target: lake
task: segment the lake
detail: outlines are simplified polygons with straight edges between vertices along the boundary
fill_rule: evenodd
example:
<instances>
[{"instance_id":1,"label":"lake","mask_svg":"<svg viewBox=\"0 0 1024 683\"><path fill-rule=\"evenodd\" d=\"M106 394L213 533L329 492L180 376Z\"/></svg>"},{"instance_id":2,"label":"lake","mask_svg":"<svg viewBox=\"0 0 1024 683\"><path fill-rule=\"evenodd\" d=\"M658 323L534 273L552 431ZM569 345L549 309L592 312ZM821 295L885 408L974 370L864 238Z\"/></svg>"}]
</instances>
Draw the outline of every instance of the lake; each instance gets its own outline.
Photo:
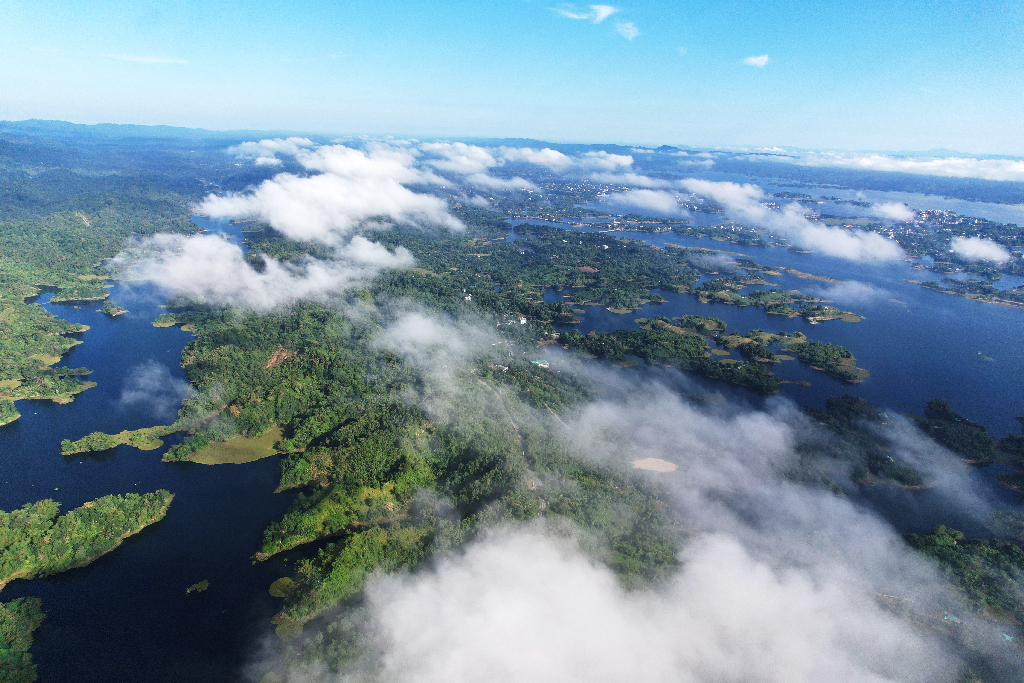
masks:
<instances>
[{"instance_id":1,"label":"lake","mask_svg":"<svg viewBox=\"0 0 1024 683\"><path fill-rule=\"evenodd\" d=\"M691 247L723 251L728 258L749 258L764 266L783 266L807 273L845 281L843 285L802 278L786 273L765 279L784 289L794 289L832 301L836 307L866 316L862 322L850 323L837 320L813 325L802 319L769 315L759 308L699 303L694 295L660 292L668 303L647 305L632 313L617 315L601 307L587 306L584 321L576 328L581 332L639 328L633 319L692 314L720 318L729 325L728 331L745 333L753 329L801 331L813 340L843 345L851 350L859 365L872 374L860 384L847 384L791 360L774 365L774 371L782 380L811 382L811 387L784 384L781 392L800 404L823 408L826 398L847 393L859 396L878 406L901 412L921 413L928 400L940 397L969 419L984 424L997 438L1021 429L1014 417L1024 413L1024 309L999 306L936 292L905 281L939 279L937 274L914 268L912 261L883 264L859 263L814 253L797 253L781 248L746 247L704 238L627 231L607 233L610 239L638 239L663 248ZM571 226L560 223L551 225L583 232L597 232L598 228ZM545 299L550 302L562 295L549 292Z\"/></svg>"},{"instance_id":2,"label":"lake","mask_svg":"<svg viewBox=\"0 0 1024 683\"><path fill-rule=\"evenodd\" d=\"M165 463L159 458L178 438L170 436L160 450L143 452L124 446L103 452L62 457L59 442L64 438L76 439L94 431L114 432L172 422L179 395L170 395L160 386L139 386L139 376L162 379L164 385L185 382L179 355L192 336L175 327L153 328L163 298L147 284L116 283L110 298L130 311L113 319L96 312L97 302L77 306L48 304L50 293L39 298L47 310L67 320L91 326L59 365L93 369L88 379L99 383L65 406L46 401L17 402L22 418L0 429L0 509L9 510L50 496L66 511L104 495L167 489L176 495L165 519L152 525L91 565L46 578L14 581L1 593L4 601L27 595L40 597L47 618L36 632L32 651L43 683L133 681L241 681L241 670L269 628L269 619L280 603L266 592L271 582L292 571L281 557L253 566L250 558L258 549L263 529L284 514L294 494L273 494L278 482L277 456L242 465L207 466L191 463ZM186 588L206 578L211 584L206 592L186 594ZM239 228L225 223L212 226L235 233Z\"/></svg>"}]
</instances>

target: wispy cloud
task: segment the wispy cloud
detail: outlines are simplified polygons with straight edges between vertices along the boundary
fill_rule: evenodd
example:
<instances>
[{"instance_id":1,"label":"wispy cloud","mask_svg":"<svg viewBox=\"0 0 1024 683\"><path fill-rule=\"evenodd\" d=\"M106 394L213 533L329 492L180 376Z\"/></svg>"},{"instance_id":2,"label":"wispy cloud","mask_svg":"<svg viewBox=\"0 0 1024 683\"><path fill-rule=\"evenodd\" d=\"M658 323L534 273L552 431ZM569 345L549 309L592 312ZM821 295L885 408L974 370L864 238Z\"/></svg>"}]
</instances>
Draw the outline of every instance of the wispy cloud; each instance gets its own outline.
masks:
<instances>
[{"instance_id":1,"label":"wispy cloud","mask_svg":"<svg viewBox=\"0 0 1024 683\"><path fill-rule=\"evenodd\" d=\"M591 179L599 182L647 188L670 187L674 184L669 181L655 178L631 172L617 173L602 172L591 174Z\"/></svg>"},{"instance_id":2,"label":"wispy cloud","mask_svg":"<svg viewBox=\"0 0 1024 683\"><path fill-rule=\"evenodd\" d=\"M710 181L690 178L682 181L681 185L691 192L710 197L722 204L730 216L736 220L765 229L780 235L798 245L830 255L857 261L890 261L905 258L905 254L898 244L876 233L859 230L846 230L812 222L806 218L801 207L795 202L778 209L771 209L763 203L766 198L761 188L755 185Z\"/></svg>"},{"instance_id":3,"label":"wispy cloud","mask_svg":"<svg viewBox=\"0 0 1024 683\"><path fill-rule=\"evenodd\" d=\"M315 143L305 138L292 137L285 139L278 138L272 139L265 139L258 142L252 141L244 142L226 149L225 152L240 159L253 160L256 165L281 165L282 161L275 156L280 153L293 156L306 149L316 147Z\"/></svg>"},{"instance_id":4,"label":"wispy cloud","mask_svg":"<svg viewBox=\"0 0 1024 683\"><path fill-rule=\"evenodd\" d=\"M838 167L874 171L883 171L952 177L964 177L1003 181L1024 181L1024 160L1004 159L980 159L969 157L912 157L894 156L874 153L806 152L795 156L773 156L765 159L808 166L827 167Z\"/></svg>"},{"instance_id":5,"label":"wispy cloud","mask_svg":"<svg viewBox=\"0 0 1024 683\"><path fill-rule=\"evenodd\" d=\"M466 176L467 182L474 186L488 189L510 191L527 189L536 190L540 189L535 184L521 177L517 176L510 178L500 178L488 175L484 173L477 173Z\"/></svg>"},{"instance_id":6,"label":"wispy cloud","mask_svg":"<svg viewBox=\"0 0 1024 683\"><path fill-rule=\"evenodd\" d=\"M769 56L766 54L758 56L751 56L744 59L743 62L745 64L757 67L762 68L767 64L769 60Z\"/></svg>"},{"instance_id":7,"label":"wispy cloud","mask_svg":"<svg viewBox=\"0 0 1024 683\"><path fill-rule=\"evenodd\" d=\"M641 33L632 22L624 21L617 21L615 30L618 34L631 41Z\"/></svg>"},{"instance_id":8,"label":"wispy cloud","mask_svg":"<svg viewBox=\"0 0 1024 683\"><path fill-rule=\"evenodd\" d=\"M123 54L108 54L107 57L115 60L138 63L159 64L188 64L189 62L183 59L169 58L150 56L143 56Z\"/></svg>"},{"instance_id":9,"label":"wispy cloud","mask_svg":"<svg viewBox=\"0 0 1024 683\"><path fill-rule=\"evenodd\" d=\"M985 260L1000 263L1010 259L1010 252L999 244L989 239L974 237L967 238L961 237L954 237L951 241L950 247L952 251L968 261L978 261Z\"/></svg>"},{"instance_id":10,"label":"wispy cloud","mask_svg":"<svg viewBox=\"0 0 1024 683\"><path fill-rule=\"evenodd\" d=\"M670 192L645 189L636 189L610 195L603 203L620 210L652 214L656 216L669 216L676 217L688 214L681 207L675 194Z\"/></svg>"},{"instance_id":11,"label":"wispy cloud","mask_svg":"<svg viewBox=\"0 0 1024 683\"><path fill-rule=\"evenodd\" d=\"M354 680L432 683L454 679L515 683L526 680L645 681L886 681L908 683L957 680L963 669L953 641L936 629L916 626L944 613L934 599L942 584L936 570L906 547L893 529L851 500L815 487L800 487L779 476L797 461L798 434L813 429L793 407L776 401L767 412L699 410L663 388L639 385L628 398L599 400L566 425L579 457L614 466L653 455L679 465L677 479L659 477L657 488L694 534L683 544L678 571L655 587L625 591L612 571L596 562L561 521L495 530L417 572L374 576L366 592L367 668L351 675L300 680ZM393 326L386 346L423 366L438 368L473 355L464 342L466 325L416 314ZM972 623L962 629L979 638L997 635ZM900 613L887 606L891 595L900 596Z\"/></svg>"},{"instance_id":12,"label":"wispy cloud","mask_svg":"<svg viewBox=\"0 0 1024 683\"><path fill-rule=\"evenodd\" d=\"M551 8L553 11L566 18L581 20L588 20L595 24L601 23L605 19L619 11L617 8L607 5L590 5L590 11L580 11L571 5L567 5L560 8Z\"/></svg>"},{"instance_id":13,"label":"wispy cloud","mask_svg":"<svg viewBox=\"0 0 1024 683\"><path fill-rule=\"evenodd\" d=\"M901 202L890 202L886 203L873 205L869 211L873 215L898 221L905 221L913 219L915 215L914 211Z\"/></svg>"}]
</instances>

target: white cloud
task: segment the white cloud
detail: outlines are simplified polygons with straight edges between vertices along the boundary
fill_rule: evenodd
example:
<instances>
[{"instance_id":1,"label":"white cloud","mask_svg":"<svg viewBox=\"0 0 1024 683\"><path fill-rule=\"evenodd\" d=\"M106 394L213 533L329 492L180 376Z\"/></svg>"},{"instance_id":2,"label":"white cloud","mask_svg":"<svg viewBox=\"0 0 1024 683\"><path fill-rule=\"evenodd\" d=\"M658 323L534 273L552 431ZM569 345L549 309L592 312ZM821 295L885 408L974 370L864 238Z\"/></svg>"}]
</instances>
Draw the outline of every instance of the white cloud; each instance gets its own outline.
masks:
<instances>
[{"instance_id":1,"label":"white cloud","mask_svg":"<svg viewBox=\"0 0 1024 683\"><path fill-rule=\"evenodd\" d=\"M575 165L586 168L590 168L600 170L615 170L619 168L632 165L633 161L633 157L628 155L623 155L611 154L603 150L595 152L587 152L575 161Z\"/></svg>"},{"instance_id":2,"label":"white cloud","mask_svg":"<svg viewBox=\"0 0 1024 683\"><path fill-rule=\"evenodd\" d=\"M180 64L182 65L190 63L183 59L167 58L151 56L143 56L123 54L108 54L107 57L115 60L138 63L157 64Z\"/></svg>"},{"instance_id":3,"label":"white cloud","mask_svg":"<svg viewBox=\"0 0 1024 683\"><path fill-rule=\"evenodd\" d=\"M979 159L967 157L899 157L880 154L865 154L830 152L807 152L794 156L767 156L764 160L820 167L837 167L871 171L883 171L951 177L966 177L990 180L1024 182L1024 161L1007 159Z\"/></svg>"},{"instance_id":4,"label":"white cloud","mask_svg":"<svg viewBox=\"0 0 1024 683\"><path fill-rule=\"evenodd\" d=\"M481 173L466 175L466 181L470 184L476 187L507 191L527 189L538 190L537 186L533 183L518 176L508 179L491 176Z\"/></svg>"},{"instance_id":5,"label":"white cloud","mask_svg":"<svg viewBox=\"0 0 1024 683\"><path fill-rule=\"evenodd\" d=\"M850 592L845 573L813 579L800 571L782 570L754 556L733 539L718 534L702 539L686 552L684 569L661 591L625 592L612 573L572 547L533 530L497 534L419 575L381 578L367 591L373 630L386 645L376 680L426 683L488 681L499 683L579 681L629 683L784 681L791 683L936 682L953 680L956 667L940 648L860 592Z\"/></svg>"},{"instance_id":6,"label":"white cloud","mask_svg":"<svg viewBox=\"0 0 1024 683\"><path fill-rule=\"evenodd\" d=\"M578 11L573 6L569 5L562 8L550 8L554 11L565 18L581 20L588 20L595 24L601 23L605 19L619 11L618 9L612 6L604 5L590 5L590 12Z\"/></svg>"},{"instance_id":7,"label":"white cloud","mask_svg":"<svg viewBox=\"0 0 1024 683\"><path fill-rule=\"evenodd\" d=\"M441 142L443 143L424 143L419 146L421 151L442 157L438 159L427 160L427 163L441 170L460 174L481 173L494 166L498 163L490 151L484 148L459 142L453 143Z\"/></svg>"},{"instance_id":8,"label":"white cloud","mask_svg":"<svg viewBox=\"0 0 1024 683\"><path fill-rule=\"evenodd\" d=\"M678 53L681 55L686 55L687 53L687 48L682 46L678 47Z\"/></svg>"},{"instance_id":9,"label":"white cloud","mask_svg":"<svg viewBox=\"0 0 1024 683\"><path fill-rule=\"evenodd\" d=\"M681 207L675 194L663 191L643 189L638 189L610 195L602 202L621 211L628 212L652 212L658 216L674 216L687 215Z\"/></svg>"},{"instance_id":10,"label":"white cloud","mask_svg":"<svg viewBox=\"0 0 1024 683\"><path fill-rule=\"evenodd\" d=\"M502 159L509 161L522 161L555 169L563 169L573 164L573 160L565 154L549 148L538 150L530 148L513 148L505 146L498 148L497 152Z\"/></svg>"},{"instance_id":11,"label":"white cloud","mask_svg":"<svg viewBox=\"0 0 1024 683\"><path fill-rule=\"evenodd\" d=\"M757 67L762 68L767 64L769 60L769 56L766 54L758 56L752 56L744 58L743 63L749 65Z\"/></svg>"},{"instance_id":12,"label":"white cloud","mask_svg":"<svg viewBox=\"0 0 1024 683\"><path fill-rule=\"evenodd\" d=\"M340 235L350 234L359 224L372 218L383 217L402 224L433 224L460 230L463 224L448 213L445 202L435 197L413 192L401 183L425 182L425 175L413 167L415 158L407 152L380 148L369 153L338 145L297 153L296 159L307 168L324 172L306 178L284 172L262 183L250 192L208 197L199 205L199 210L216 218L244 218L264 220L288 237L300 240L332 241Z\"/></svg>"},{"instance_id":13,"label":"white cloud","mask_svg":"<svg viewBox=\"0 0 1024 683\"><path fill-rule=\"evenodd\" d=\"M616 184L628 185L651 188L658 187L669 187L673 184L667 180L651 178L640 174L630 172L622 173L609 173L594 173L589 177L598 182Z\"/></svg>"},{"instance_id":14,"label":"white cloud","mask_svg":"<svg viewBox=\"0 0 1024 683\"><path fill-rule=\"evenodd\" d=\"M624 21L616 21L615 27L615 31L620 35L628 40L632 40L640 34L640 32L636 26L632 22Z\"/></svg>"},{"instance_id":15,"label":"white cloud","mask_svg":"<svg viewBox=\"0 0 1024 683\"><path fill-rule=\"evenodd\" d=\"M136 275L154 281L166 289L216 303L265 310L305 298L323 298L350 287L367 282L382 269L410 267L415 259L402 247L393 252L353 232L362 226L382 227L381 220L412 225L433 225L462 230L464 225L448 213L444 200L409 190L402 183L446 182L433 174L415 168L416 156L409 151L377 145L362 151L339 145L307 149L312 143L301 138L240 145L235 154L291 153L303 167L322 173L305 177L282 172L248 192L207 197L197 208L214 218L255 219L265 221L288 238L325 243L334 247L334 256L326 261L307 257L288 263L265 258L262 269L253 269L244 259L240 248L218 237L204 235L188 238L155 235L121 256L120 262L136 259Z\"/></svg>"},{"instance_id":16,"label":"white cloud","mask_svg":"<svg viewBox=\"0 0 1024 683\"><path fill-rule=\"evenodd\" d=\"M901 202L890 202L886 203L873 205L869 210L871 214L879 217L892 219L898 221L905 221L912 220L915 216L914 211Z\"/></svg>"},{"instance_id":17,"label":"white cloud","mask_svg":"<svg viewBox=\"0 0 1024 683\"><path fill-rule=\"evenodd\" d=\"M169 235L155 235L118 257L123 263L138 254L146 257L131 266L134 276L154 282L167 291L201 299L214 304L240 307L264 311L302 299L322 299L367 282L382 269L411 267L414 263L412 255L402 247L392 251L359 235L344 243L337 243L333 260L322 260L306 257L295 262L283 262L265 257L261 273L244 261L241 248L218 236L200 235L187 238Z\"/></svg>"},{"instance_id":18,"label":"white cloud","mask_svg":"<svg viewBox=\"0 0 1024 683\"><path fill-rule=\"evenodd\" d=\"M495 150L458 142L453 143L441 142L420 144L419 149L425 154L436 158L426 158L426 163L442 171L465 176L465 181L472 186L499 190L538 189L536 185L520 177L516 177L508 179L495 177L487 174L487 170L495 166L503 165L507 160L518 160L544 164L561 163L561 157L568 158L550 149L538 151L527 148L514 148L502 147Z\"/></svg>"},{"instance_id":19,"label":"white cloud","mask_svg":"<svg viewBox=\"0 0 1024 683\"><path fill-rule=\"evenodd\" d=\"M869 284L854 280L820 286L813 284L809 286L801 286L801 291L823 299L837 302L841 304L850 306L863 305L877 302L881 300L891 298L892 294L884 289L874 287Z\"/></svg>"},{"instance_id":20,"label":"white cloud","mask_svg":"<svg viewBox=\"0 0 1024 683\"><path fill-rule=\"evenodd\" d=\"M612 6L604 5L591 5L590 7L593 13L593 23L599 23L609 16L619 11L618 9Z\"/></svg>"},{"instance_id":21,"label":"white cloud","mask_svg":"<svg viewBox=\"0 0 1024 683\"><path fill-rule=\"evenodd\" d=\"M254 159L256 164L269 165L278 165L282 162L275 157L279 153L294 156L308 148L315 147L315 143L305 138L291 137L286 139L265 139L257 142L249 141L227 148L226 153L240 159Z\"/></svg>"},{"instance_id":22,"label":"white cloud","mask_svg":"<svg viewBox=\"0 0 1024 683\"><path fill-rule=\"evenodd\" d=\"M791 203L778 210L772 210L760 202L765 198L763 191L755 185L718 182L695 179L684 179L680 184L691 192L713 198L724 206L728 214L736 220L775 232L798 245L830 255L853 260L870 260L887 261L905 258L905 254L898 244L875 233L857 230L846 230L827 226L809 221L803 214L803 209L796 203Z\"/></svg>"},{"instance_id":23,"label":"white cloud","mask_svg":"<svg viewBox=\"0 0 1024 683\"><path fill-rule=\"evenodd\" d=\"M950 247L953 252L965 259L972 261L986 260L1001 263L1010 258L1010 253L1005 247L989 239L974 237L967 238L961 237L955 237L951 240Z\"/></svg>"}]
</instances>

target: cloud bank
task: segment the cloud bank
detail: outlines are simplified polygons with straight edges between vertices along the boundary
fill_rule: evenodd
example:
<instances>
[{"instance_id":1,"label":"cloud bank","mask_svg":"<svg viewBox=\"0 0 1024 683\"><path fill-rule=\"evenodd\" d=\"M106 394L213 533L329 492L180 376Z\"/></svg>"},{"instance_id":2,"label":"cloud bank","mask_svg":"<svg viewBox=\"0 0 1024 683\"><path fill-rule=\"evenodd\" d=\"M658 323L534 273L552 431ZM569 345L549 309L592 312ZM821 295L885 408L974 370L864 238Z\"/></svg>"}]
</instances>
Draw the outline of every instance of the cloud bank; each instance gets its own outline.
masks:
<instances>
[{"instance_id":1,"label":"cloud bank","mask_svg":"<svg viewBox=\"0 0 1024 683\"><path fill-rule=\"evenodd\" d=\"M814 582L798 572L779 571L749 555L734 539L717 535L704 538L686 552L684 569L663 592L625 593L609 570L544 535L521 532L498 535L416 579L401 577L381 580L368 591L374 629L387 644L378 679L391 681L516 683L527 680L555 683L568 680L648 683L782 681L787 683L889 681L953 681L948 659L940 650L862 596L850 594L841 580Z\"/></svg>"},{"instance_id":2,"label":"cloud bank","mask_svg":"<svg viewBox=\"0 0 1024 683\"><path fill-rule=\"evenodd\" d=\"M302 299L326 299L349 288L366 283L385 268L404 268L414 266L414 257L401 246L393 252L357 234L346 242L336 242L334 257L327 261L306 256L293 262L284 262L264 256L261 270L254 269L244 258L240 247L217 236L201 235L187 238L169 235L157 235L144 241L132 250L147 256L130 266L135 277L152 281L167 291L203 300L215 304L264 311ZM123 252L119 259L126 262L132 255Z\"/></svg>"},{"instance_id":3,"label":"cloud bank","mask_svg":"<svg viewBox=\"0 0 1024 683\"><path fill-rule=\"evenodd\" d=\"M764 157L764 160L810 166L847 168L870 171L883 171L951 177L976 178L988 180L1024 182L1024 161L1004 159L978 159L967 157L900 157L881 154L863 154L832 152L808 152L793 156L778 156Z\"/></svg>"},{"instance_id":4,"label":"cloud bank","mask_svg":"<svg viewBox=\"0 0 1024 683\"><path fill-rule=\"evenodd\" d=\"M409 152L381 149L366 152L339 145L297 152L296 160L308 169L323 173L305 177L283 173L263 182L250 192L207 197L198 207L199 211L216 218L253 219L265 221L289 238L328 242L350 233L364 221L380 217L402 224L433 224L452 229L463 229L463 224L449 214L444 200L410 191L403 183L430 182L429 178L414 167L414 157Z\"/></svg>"},{"instance_id":5,"label":"cloud bank","mask_svg":"<svg viewBox=\"0 0 1024 683\"><path fill-rule=\"evenodd\" d=\"M905 258L905 254L898 244L875 233L857 230L846 230L827 226L810 221L804 216L803 209L796 203L787 204L780 209L771 209L760 202L766 198L763 191L757 185L710 181L695 179L684 179L681 185L692 193L709 197L722 204L728 214L737 221L749 224L777 233L799 246L834 256L857 261L891 261Z\"/></svg>"}]
</instances>

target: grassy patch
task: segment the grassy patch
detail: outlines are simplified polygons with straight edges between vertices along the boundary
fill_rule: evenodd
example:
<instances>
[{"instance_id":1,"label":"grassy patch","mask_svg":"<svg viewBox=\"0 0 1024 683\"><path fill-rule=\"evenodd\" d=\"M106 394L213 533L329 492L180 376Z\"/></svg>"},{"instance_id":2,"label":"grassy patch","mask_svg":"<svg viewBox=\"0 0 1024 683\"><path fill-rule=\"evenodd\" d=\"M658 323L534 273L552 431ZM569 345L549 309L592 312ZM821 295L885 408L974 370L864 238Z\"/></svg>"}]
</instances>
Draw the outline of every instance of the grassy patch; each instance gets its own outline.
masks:
<instances>
[{"instance_id":1,"label":"grassy patch","mask_svg":"<svg viewBox=\"0 0 1024 683\"><path fill-rule=\"evenodd\" d=\"M262 436L257 438L253 438L237 436L222 442L215 443L192 454L188 459L191 461L209 465L224 464L241 464L250 462L277 454L274 444L281 439L282 433L280 427L274 427Z\"/></svg>"},{"instance_id":2,"label":"grassy patch","mask_svg":"<svg viewBox=\"0 0 1024 683\"><path fill-rule=\"evenodd\" d=\"M275 580L271 585L268 591L272 597L285 598L289 596L294 590L296 586L296 582L289 577L282 577L282 578Z\"/></svg>"}]
</instances>

